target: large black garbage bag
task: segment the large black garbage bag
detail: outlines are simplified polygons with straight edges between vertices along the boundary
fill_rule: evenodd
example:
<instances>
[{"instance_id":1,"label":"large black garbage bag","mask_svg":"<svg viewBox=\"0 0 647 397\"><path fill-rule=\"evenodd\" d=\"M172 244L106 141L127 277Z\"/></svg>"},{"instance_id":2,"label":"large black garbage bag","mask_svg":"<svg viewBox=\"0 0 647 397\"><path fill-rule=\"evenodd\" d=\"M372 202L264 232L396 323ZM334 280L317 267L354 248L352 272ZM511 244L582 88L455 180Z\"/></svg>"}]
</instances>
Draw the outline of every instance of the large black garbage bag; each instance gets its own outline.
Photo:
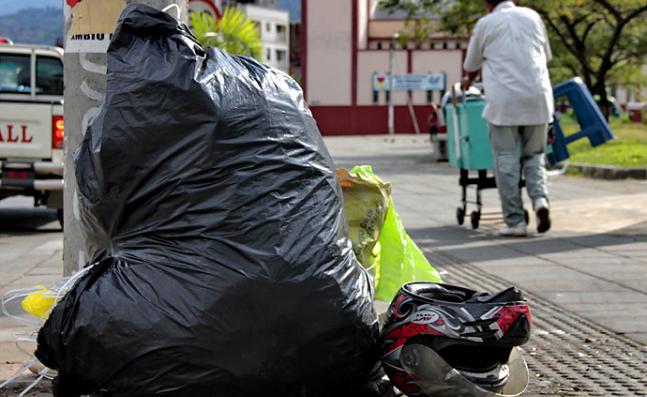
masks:
<instances>
[{"instance_id":1,"label":"large black garbage bag","mask_svg":"<svg viewBox=\"0 0 647 397\"><path fill-rule=\"evenodd\" d=\"M82 223L93 261L98 262L57 305L39 334L37 356L44 364L59 371L54 390L61 397L102 391L107 396L345 396L368 379L376 362L377 322L372 305L370 280L355 258L344 230L341 197L333 164L297 85L287 76L247 58L227 55L215 49L205 53L182 25L166 14L142 5L129 5L122 15L109 50L107 95L99 114L91 124L77 155L76 167Z\"/></svg>"}]
</instances>

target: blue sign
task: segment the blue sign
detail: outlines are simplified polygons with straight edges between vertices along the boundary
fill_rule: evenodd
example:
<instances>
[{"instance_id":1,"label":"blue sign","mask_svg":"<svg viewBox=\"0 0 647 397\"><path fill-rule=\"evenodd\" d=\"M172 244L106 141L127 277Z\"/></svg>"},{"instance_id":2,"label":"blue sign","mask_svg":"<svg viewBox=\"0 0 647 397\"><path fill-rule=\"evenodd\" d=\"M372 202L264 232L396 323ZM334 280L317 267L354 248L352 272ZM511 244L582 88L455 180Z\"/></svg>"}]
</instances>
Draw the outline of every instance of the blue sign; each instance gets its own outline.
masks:
<instances>
[{"instance_id":1,"label":"blue sign","mask_svg":"<svg viewBox=\"0 0 647 397\"><path fill-rule=\"evenodd\" d=\"M415 74L392 75L381 73L374 73L372 78L374 91L442 91L446 90L445 73Z\"/></svg>"}]
</instances>

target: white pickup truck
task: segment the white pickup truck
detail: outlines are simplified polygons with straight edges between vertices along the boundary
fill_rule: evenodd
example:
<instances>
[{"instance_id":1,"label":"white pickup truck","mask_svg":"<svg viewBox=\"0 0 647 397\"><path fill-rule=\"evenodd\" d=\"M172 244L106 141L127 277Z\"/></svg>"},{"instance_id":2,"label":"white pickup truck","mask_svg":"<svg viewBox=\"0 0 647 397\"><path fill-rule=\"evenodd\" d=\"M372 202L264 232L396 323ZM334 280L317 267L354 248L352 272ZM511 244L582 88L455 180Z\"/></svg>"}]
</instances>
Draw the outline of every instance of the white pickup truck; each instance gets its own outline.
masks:
<instances>
[{"instance_id":1,"label":"white pickup truck","mask_svg":"<svg viewBox=\"0 0 647 397\"><path fill-rule=\"evenodd\" d=\"M62 223L63 215L63 170L64 156L63 152L64 136L63 97L63 49L55 47L28 45L15 45L5 39L0 45L0 200L15 195L24 195L33 197L35 206L44 205L58 210L58 220Z\"/></svg>"}]
</instances>

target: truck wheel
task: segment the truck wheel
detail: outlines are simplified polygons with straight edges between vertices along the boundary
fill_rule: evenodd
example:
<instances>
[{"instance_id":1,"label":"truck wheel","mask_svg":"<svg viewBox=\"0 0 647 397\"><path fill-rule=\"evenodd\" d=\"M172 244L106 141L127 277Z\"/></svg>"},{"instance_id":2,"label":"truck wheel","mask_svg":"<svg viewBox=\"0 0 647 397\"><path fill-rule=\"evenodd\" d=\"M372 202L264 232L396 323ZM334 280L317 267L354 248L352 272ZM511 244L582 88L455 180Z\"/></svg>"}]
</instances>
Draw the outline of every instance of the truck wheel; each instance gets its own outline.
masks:
<instances>
[{"instance_id":1,"label":"truck wheel","mask_svg":"<svg viewBox=\"0 0 647 397\"><path fill-rule=\"evenodd\" d=\"M60 224L62 229L64 228L64 214L63 209L57 209L57 218Z\"/></svg>"}]
</instances>

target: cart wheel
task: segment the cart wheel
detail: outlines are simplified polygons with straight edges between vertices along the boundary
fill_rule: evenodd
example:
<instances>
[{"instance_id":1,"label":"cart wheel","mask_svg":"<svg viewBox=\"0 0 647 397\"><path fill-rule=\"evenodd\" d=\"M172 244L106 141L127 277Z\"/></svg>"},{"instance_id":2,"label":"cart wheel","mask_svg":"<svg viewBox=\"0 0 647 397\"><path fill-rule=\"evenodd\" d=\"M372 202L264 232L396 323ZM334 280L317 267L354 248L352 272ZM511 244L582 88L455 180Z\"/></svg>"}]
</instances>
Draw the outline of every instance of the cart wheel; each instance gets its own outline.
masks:
<instances>
[{"instance_id":1,"label":"cart wheel","mask_svg":"<svg viewBox=\"0 0 647 397\"><path fill-rule=\"evenodd\" d=\"M526 226L527 225L529 224L529 214L527 210L524 210L524 214Z\"/></svg>"},{"instance_id":2,"label":"cart wheel","mask_svg":"<svg viewBox=\"0 0 647 397\"><path fill-rule=\"evenodd\" d=\"M471 214L471 224L473 229L478 229L481 216L481 213L477 211L473 211Z\"/></svg>"},{"instance_id":3,"label":"cart wheel","mask_svg":"<svg viewBox=\"0 0 647 397\"><path fill-rule=\"evenodd\" d=\"M465 214L465 210L461 207L458 207L456 210L456 217L458 225L463 225L464 223Z\"/></svg>"}]
</instances>

